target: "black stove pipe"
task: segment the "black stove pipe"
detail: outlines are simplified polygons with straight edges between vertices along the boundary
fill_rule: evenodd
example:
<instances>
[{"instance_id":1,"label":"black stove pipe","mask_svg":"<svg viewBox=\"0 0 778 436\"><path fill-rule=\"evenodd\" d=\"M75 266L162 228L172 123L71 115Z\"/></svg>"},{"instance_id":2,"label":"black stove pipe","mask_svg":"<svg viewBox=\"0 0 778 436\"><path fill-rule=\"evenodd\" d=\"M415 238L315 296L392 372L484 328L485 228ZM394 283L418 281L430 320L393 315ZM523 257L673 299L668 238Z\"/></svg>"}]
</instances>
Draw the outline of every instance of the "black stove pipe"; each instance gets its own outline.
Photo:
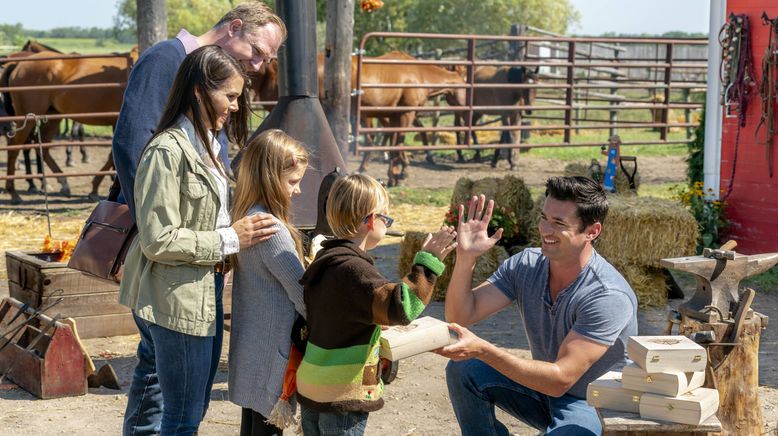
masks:
<instances>
[{"instance_id":1,"label":"black stove pipe","mask_svg":"<svg viewBox=\"0 0 778 436\"><path fill-rule=\"evenodd\" d=\"M277 0L276 5L277 14L281 17L288 29L288 37L286 42L279 52L279 96L297 96L318 97L318 85L316 51L316 9L314 0Z\"/></svg>"},{"instance_id":2,"label":"black stove pipe","mask_svg":"<svg viewBox=\"0 0 778 436\"><path fill-rule=\"evenodd\" d=\"M288 39L279 51L279 99L277 104L252 136L252 138L267 129L278 128L305 144L311 155L308 169L301 183L301 194L293 199L294 225L303 230L322 229L322 225L326 226L326 220L318 207L319 188L326 176L337 168L345 173L346 165L330 127L318 98L318 83L316 54L316 15L315 0L276 0L276 11L287 26Z\"/></svg>"}]
</instances>

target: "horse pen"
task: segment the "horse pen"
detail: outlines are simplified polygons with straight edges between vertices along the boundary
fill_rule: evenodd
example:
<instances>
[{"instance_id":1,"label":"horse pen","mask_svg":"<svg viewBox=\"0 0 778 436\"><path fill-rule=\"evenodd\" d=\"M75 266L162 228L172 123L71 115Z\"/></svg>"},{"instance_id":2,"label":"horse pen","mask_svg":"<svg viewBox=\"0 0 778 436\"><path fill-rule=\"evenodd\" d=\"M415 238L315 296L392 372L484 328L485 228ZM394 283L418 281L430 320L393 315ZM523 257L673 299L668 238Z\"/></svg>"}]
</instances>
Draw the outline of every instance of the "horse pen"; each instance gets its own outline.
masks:
<instances>
[{"instance_id":1,"label":"horse pen","mask_svg":"<svg viewBox=\"0 0 778 436\"><path fill-rule=\"evenodd\" d=\"M529 29L526 34L512 37L376 33L365 36L353 60L353 153L346 157L349 171L367 162L363 153L389 151L394 164L401 164L400 152L408 152L407 170L387 168L381 153L374 153L365 173L399 186L390 188L391 213L401 231L429 231L440 225L448 209L455 181L460 177L473 178L520 176L535 197L541 194L545 178L566 173L574 165L589 172L592 160L605 162L600 150L614 133L621 137L622 153L638 156L640 180L637 194L671 198L673 186L685 183L687 130L695 128L705 86L705 58L676 58L676 53L706 44L700 40L585 38L569 38L543 34ZM91 433L117 433L126 403L126 393L135 361L136 335L85 339L86 350L98 362L111 362L119 377L122 392L102 388L90 389L86 396L40 401L7 381L0 386L0 434L31 434L49 432L81 434L88 425ZM47 199L41 194L21 194L22 203L13 202L7 192L0 194L0 245L3 251L40 249L47 231L44 213L49 209L54 240L74 240L94 203L89 177L114 174L99 168L109 157L110 137L103 136L83 143L96 149L92 163L79 165L73 172L63 174L74 179L69 197L49 191ZM455 434L459 431L448 400L444 375L445 359L429 353L402 361L398 379L387 387L387 407L371 416L366 434L410 435ZM238 434L240 411L227 400L226 345L208 413L200 434ZM508 310L474 328L480 335L522 357L529 354L520 321ZM766 424L778 421L778 358L768 350L776 341L769 329L763 333L760 378ZM392 279L398 278L399 240L389 238L374 253L380 272ZM122 90L123 79L101 84L76 85L42 84L43 88L0 86L1 92L28 93L84 89ZM423 49L387 57L378 39L409 39L408 47L432 46L431 40L453 42L445 49L424 53ZM270 69L255 78L255 106L271 105L278 93ZM639 315L642 335L664 330L666 307L641 308ZM76 111L48 115L49 126L64 118L93 117L88 121L101 123L116 116L116 112L85 107ZM6 150L49 149L54 160L64 161L66 140L38 144L35 136ZM753 309L778 316L778 296L760 292ZM426 80L421 74L397 76L396 71L435 66L437 81ZM515 435L536 433L504 414L497 415ZM502 163L490 150L496 147L521 152L509 163ZM480 80L478 70L505 69L504 79ZM56 176L47 170L44 174L2 176L5 181ZM424 313L442 318L443 303L435 302ZM24 112L12 117L0 117L0 122L24 123ZM0 299L7 279L5 264L0 267ZM512 95L510 101L494 101L487 90L499 95ZM392 99L372 98L377 91L394 92ZM483 159L493 158L493 163L474 160L473 151L481 151ZM693 282L680 280L685 290L694 288ZM381 75L366 73L381 67ZM96 193L105 197L107 186ZM651 50L633 48L641 44ZM460 161L455 152L464 152ZM69 54L57 58L77 58Z\"/></svg>"}]
</instances>

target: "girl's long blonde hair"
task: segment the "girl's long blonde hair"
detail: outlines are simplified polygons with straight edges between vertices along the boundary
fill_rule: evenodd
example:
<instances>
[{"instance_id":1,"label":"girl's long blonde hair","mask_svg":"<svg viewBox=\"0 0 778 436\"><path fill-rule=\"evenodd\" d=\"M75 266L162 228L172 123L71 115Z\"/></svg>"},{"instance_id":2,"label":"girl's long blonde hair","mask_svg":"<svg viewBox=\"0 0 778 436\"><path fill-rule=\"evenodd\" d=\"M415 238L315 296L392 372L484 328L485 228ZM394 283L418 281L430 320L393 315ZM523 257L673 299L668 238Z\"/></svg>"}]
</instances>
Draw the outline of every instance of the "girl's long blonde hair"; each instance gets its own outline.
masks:
<instances>
[{"instance_id":1,"label":"girl's long blonde hair","mask_svg":"<svg viewBox=\"0 0 778 436\"><path fill-rule=\"evenodd\" d=\"M238 168L238 174L233 207L231 214L232 222L242 219L254 205L259 204L278 219L289 231L294 241L296 250L302 263L304 259L301 235L291 222L291 200L284 185L284 177L308 167L309 154L302 144L279 129L269 129L257 136L248 143ZM232 256L233 265L237 267L236 257Z\"/></svg>"}]
</instances>

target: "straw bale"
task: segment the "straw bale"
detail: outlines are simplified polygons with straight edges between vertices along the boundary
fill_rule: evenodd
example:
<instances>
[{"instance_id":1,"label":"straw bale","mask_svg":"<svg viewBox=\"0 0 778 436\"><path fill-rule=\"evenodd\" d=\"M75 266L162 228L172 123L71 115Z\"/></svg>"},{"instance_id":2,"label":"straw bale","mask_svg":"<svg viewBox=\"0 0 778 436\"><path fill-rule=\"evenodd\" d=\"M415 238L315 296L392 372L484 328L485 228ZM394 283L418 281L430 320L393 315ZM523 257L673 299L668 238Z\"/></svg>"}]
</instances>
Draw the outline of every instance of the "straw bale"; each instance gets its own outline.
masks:
<instances>
[{"instance_id":1,"label":"straw bale","mask_svg":"<svg viewBox=\"0 0 778 436\"><path fill-rule=\"evenodd\" d=\"M637 266L633 264L625 263L612 262L614 266L624 277L630 285L635 293L638 300L639 307L664 307L667 303L668 288L665 277L661 269L648 267Z\"/></svg>"},{"instance_id":2,"label":"straw bale","mask_svg":"<svg viewBox=\"0 0 778 436\"><path fill-rule=\"evenodd\" d=\"M594 247L611 263L623 265L629 264L641 267L660 268L659 259L694 255L698 233L698 225L691 213L678 202L651 197L628 197L613 195L609 197L610 208L602 233Z\"/></svg>"},{"instance_id":3,"label":"straw bale","mask_svg":"<svg viewBox=\"0 0 778 436\"><path fill-rule=\"evenodd\" d=\"M512 210L516 215L518 222L520 240L526 243L538 223L533 215L534 204L529 190L521 178L510 175L502 178L486 178L474 181L468 178L464 177L457 180L452 196L451 205L464 204L474 195L484 194L488 200L494 199L496 205Z\"/></svg>"},{"instance_id":4,"label":"straw bale","mask_svg":"<svg viewBox=\"0 0 778 436\"><path fill-rule=\"evenodd\" d=\"M500 246L495 246L477 260L473 275L471 286L475 286L481 283L490 277L503 261L505 261L509 256L505 248ZM416 253L421 247L421 245L427 233L419 232L407 232L401 244L398 266L398 275L403 276L409 271ZM444 262L446 266L444 273L437 279L435 289L433 296L433 300L438 301L444 301L446 290L452 274L453 268L455 261L456 253L452 253L447 256Z\"/></svg>"},{"instance_id":5,"label":"straw bale","mask_svg":"<svg viewBox=\"0 0 778 436\"><path fill-rule=\"evenodd\" d=\"M392 229L395 230L406 231L433 232L437 231L443 223L448 207L444 206L423 206L412 204L401 203L399 204L390 204L389 215L396 219ZM397 240L389 239L392 242Z\"/></svg>"},{"instance_id":6,"label":"straw bale","mask_svg":"<svg viewBox=\"0 0 778 436\"><path fill-rule=\"evenodd\" d=\"M590 166L579 162L567 164L564 170L564 174L568 176L583 176L593 178L593 176L590 170ZM630 189L629 182L626 176L619 166L616 173L614 182L617 193L625 195L634 195L635 193ZM640 188L640 171L638 170L635 174L635 179L636 191ZM601 170L605 171L604 165Z\"/></svg>"}]
</instances>

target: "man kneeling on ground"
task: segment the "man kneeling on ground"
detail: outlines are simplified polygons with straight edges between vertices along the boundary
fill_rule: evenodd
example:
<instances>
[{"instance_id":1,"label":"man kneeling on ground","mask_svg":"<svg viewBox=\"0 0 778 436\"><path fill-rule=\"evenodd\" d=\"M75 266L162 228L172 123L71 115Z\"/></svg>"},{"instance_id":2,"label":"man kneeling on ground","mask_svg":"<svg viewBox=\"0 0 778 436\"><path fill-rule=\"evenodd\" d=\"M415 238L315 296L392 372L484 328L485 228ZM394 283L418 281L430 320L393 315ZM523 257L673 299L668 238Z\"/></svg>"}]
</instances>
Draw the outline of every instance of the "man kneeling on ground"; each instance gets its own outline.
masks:
<instances>
[{"instance_id":1,"label":"man kneeling on ground","mask_svg":"<svg viewBox=\"0 0 778 436\"><path fill-rule=\"evenodd\" d=\"M628 337L637 334L637 300L629 284L593 247L593 243L600 234L609 207L603 189L592 180L582 177L557 177L547 180L545 201L539 224L542 247L526 249L506 260L487 281L471 290L470 285L476 259L490 249L502 237L501 229L489 238L487 230L494 204L490 199L484 212L485 196L474 197L469 201L467 221L461 219L457 232L456 262L446 296L445 315L452 331L459 335L459 341L438 351L441 355L451 358L446 370L448 388L453 407L463 435L508 435L508 429L496 419L494 405L529 425L550 434L601 434L601 425L594 409L585 402L586 385L608 371L624 365ZM466 328L491 316L515 301L527 335L532 359L520 358L478 337ZM464 217L464 207L460 205L459 216Z\"/></svg>"}]
</instances>

